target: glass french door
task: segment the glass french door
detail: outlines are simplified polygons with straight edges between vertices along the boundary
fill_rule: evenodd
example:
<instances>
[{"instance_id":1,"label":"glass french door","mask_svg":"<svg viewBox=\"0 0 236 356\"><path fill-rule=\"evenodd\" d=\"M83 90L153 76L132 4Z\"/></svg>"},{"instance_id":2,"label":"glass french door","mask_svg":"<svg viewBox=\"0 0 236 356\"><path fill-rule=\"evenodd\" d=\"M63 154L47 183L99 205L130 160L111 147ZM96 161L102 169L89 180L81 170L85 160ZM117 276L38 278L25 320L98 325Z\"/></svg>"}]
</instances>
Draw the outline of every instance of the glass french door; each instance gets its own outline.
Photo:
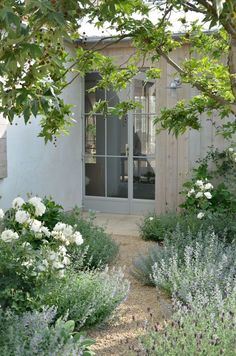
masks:
<instances>
[{"instance_id":1,"label":"glass french door","mask_svg":"<svg viewBox=\"0 0 236 356\"><path fill-rule=\"evenodd\" d=\"M99 89L91 93L90 88L94 87L100 78L98 73L91 73L85 76L85 109L83 130L84 144L83 160L84 164L84 195L83 202L84 208L103 212L136 214L154 210L155 203L155 130L153 125L156 109L156 81L147 81L144 73L140 73L126 89L119 93ZM113 116L100 114L90 115L93 104L99 100L107 100L112 107L128 98L130 98L142 104L142 108L136 110L121 118Z\"/></svg>"}]
</instances>

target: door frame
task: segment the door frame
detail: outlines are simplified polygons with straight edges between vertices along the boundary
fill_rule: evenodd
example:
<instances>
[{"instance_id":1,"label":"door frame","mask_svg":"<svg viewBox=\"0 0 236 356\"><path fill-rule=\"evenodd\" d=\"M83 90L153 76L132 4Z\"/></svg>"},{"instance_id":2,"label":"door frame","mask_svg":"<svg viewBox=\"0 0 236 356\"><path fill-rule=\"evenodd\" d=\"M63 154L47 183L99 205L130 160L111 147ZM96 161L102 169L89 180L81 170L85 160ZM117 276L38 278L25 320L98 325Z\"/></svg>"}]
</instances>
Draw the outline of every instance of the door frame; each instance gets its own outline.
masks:
<instances>
[{"instance_id":1,"label":"door frame","mask_svg":"<svg viewBox=\"0 0 236 356\"><path fill-rule=\"evenodd\" d=\"M129 214L137 215L155 211L156 203L156 190L155 193L155 200L143 199L134 199L133 196L133 129L134 115L133 111L128 111L128 128L127 126L128 133L127 135L129 152L127 156L128 164L128 198L111 197L95 196L86 195L85 188L86 187L85 180L85 166L86 162L85 157L85 115L86 117L84 101L85 103L85 78L83 78L82 89L83 94L82 117L82 178L83 190L82 206L84 210L88 211L92 210L92 211L108 213ZM130 85L130 97L133 98L134 96L134 81L132 81ZM104 154L105 162L107 157L114 158L123 158L123 156L115 156ZM107 170L105 167L105 182L107 179ZM105 134L105 141L106 139L106 131Z\"/></svg>"}]
</instances>

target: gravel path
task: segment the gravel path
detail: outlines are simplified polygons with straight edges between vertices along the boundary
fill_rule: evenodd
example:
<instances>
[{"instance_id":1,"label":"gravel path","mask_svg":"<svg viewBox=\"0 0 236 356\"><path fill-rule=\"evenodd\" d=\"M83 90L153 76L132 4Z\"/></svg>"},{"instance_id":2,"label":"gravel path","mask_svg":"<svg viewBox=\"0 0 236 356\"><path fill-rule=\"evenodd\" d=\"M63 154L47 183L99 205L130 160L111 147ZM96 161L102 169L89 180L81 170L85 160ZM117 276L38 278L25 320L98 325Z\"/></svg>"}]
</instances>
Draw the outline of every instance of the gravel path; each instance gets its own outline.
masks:
<instances>
[{"instance_id":1,"label":"gravel path","mask_svg":"<svg viewBox=\"0 0 236 356\"><path fill-rule=\"evenodd\" d=\"M118 243L120 247L120 252L115 264L117 266L126 266L126 276L129 280L131 284L128 298L119 308L114 318L100 328L90 332L90 336L96 340L96 344L92 347L98 356L106 355L113 356L127 355L131 356L136 355L142 355L138 352L139 348L138 339L140 335L144 333L144 328L148 320L152 319L155 322L160 321L170 316L171 312L171 304L169 300L162 295L158 294L156 288L144 286L130 275L130 271L132 267L132 262L135 257L141 254L145 254L152 243L142 240L138 237L114 235L113 237Z\"/></svg>"}]
</instances>

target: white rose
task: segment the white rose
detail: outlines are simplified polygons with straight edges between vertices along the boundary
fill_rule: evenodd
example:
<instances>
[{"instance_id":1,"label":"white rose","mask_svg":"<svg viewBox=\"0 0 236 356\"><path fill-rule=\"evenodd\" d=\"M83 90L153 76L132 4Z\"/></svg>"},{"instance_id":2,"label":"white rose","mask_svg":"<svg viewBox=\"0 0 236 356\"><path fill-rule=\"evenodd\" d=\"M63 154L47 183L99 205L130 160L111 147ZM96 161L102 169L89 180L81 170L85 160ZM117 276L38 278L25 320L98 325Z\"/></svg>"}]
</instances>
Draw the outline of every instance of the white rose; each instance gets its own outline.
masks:
<instances>
[{"instance_id":1,"label":"white rose","mask_svg":"<svg viewBox=\"0 0 236 356\"><path fill-rule=\"evenodd\" d=\"M63 222L59 222L54 226L53 231L61 231L65 229L66 228L66 224L62 223Z\"/></svg>"},{"instance_id":2,"label":"white rose","mask_svg":"<svg viewBox=\"0 0 236 356\"><path fill-rule=\"evenodd\" d=\"M195 197L198 198L204 197L203 196L203 192L198 192Z\"/></svg>"},{"instance_id":3,"label":"white rose","mask_svg":"<svg viewBox=\"0 0 236 356\"><path fill-rule=\"evenodd\" d=\"M234 149L230 147L228 150L230 153L234 152Z\"/></svg>"},{"instance_id":4,"label":"white rose","mask_svg":"<svg viewBox=\"0 0 236 356\"><path fill-rule=\"evenodd\" d=\"M30 226L30 230L36 233L40 232L41 230L41 225L42 223L38 220L34 219L34 221L33 219Z\"/></svg>"},{"instance_id":5,"label":"white rose","mask_svg":"<svg viewBox=\"0 0 236 356\"><path fill-rule=\"evenodd\" d=\"M58 250L60 251L58 252L64 256L65 254L66 256L67 250L65 246L60 246Z\"/></svg>"},{"instance_id":6,"label":"white rose","mask_svg":"<svg viewBox=\"0 0 236 356\"><path fill-rule=\"evenodd\" d=\"M189 197L196 192L195 191L193 188L187 193L188 198Z\"/></svg>"},{"instance_id":7,"label":"white rose","mask_svg":"<svg viewBox=\"0 0 236 356\"><path fill-rule=\"evenodd\" d=\"M204 194L207 199L211 199L212 198L212 194L209 192L205 192Z\"/></svg>"},{"instance_id":8,"label":"white rose","mask_svg":"<svg viewBox=\"0 0 236 356\"><path fill-rule=\"evenodd\" d=\"M41 216L45 213L46 209L46 206L42 203L41 198L37 197L33 197L28 200L28 201L30 204L34 206L35 210L35 215L37 216Z\"/></svg>"},{"instance_id":9,"label":"white rose","mask_svg":"<svg viewBox=\"0 0 236 356\"><path fill-rule=\"evenodd\" d=\"M204 189L207 190L213 189L213 185L211 183L207 183L206 185L205 183Z\"/></svg>"},{"instance_id":10,"label":"white rose","mask_svg":"<svg viewBox=\"0 0 236 356\"><path fill-rule=\"evenodd\" d=\"M203 212L199 212L197 215L198 220L199 219L202 219L205 215Z\"/></svg>"},{"instance_id":11,"label":"white rose","mask_svg":"<svg viewBox=\"0 0 236 356\"><path fill-rule=\"evenodd\" d=\"M73 229L71 225L66 225L63 231L63 232L66 237L71 237L69 236L73 235Z\"/></svg>"},{"instance_id":12,"label":"white rose","mask_svg":"<svg viewBox=\"0 0 236 356\"><path fill-rule=\"evenodd\" d=\"M1 221L4 217L4 213L3 209L0 209L0 219Z\"/></svg>"},{"instance_id":13,"label":"white rose","mask_svg":"<svg viewBox=\"0 0 236 356\"><path fill-rule=\"evenodd\" d=\"M18 197L14 199L12 203L12 207L15 209L18 209L22 207L22 205L26 202L20 197Z\"/></svg>"},{"instance_id":14,"label":"white rose","mask_svg":"<svg viewBox=\"0 0 236 356\"><path fill-rule=\"evenodd\" d=\"M150 218L149 216L149 221L153 221L154 218L151 216Z\"/></svg>"},{"instance_id":15,"label":"white rose","mask_svg":"<svg viewBox=\"0 0 236 356\"><path fill-rule=\"evenodd\" d=\"M1 235L1 239L5 242L10 242L19 238L19 235L17 234L18 233L11 230L6 230L4 231L3 231Z\"/></svg>"},{"instance_id":16,"label":"white rose","mask_svg":"<svg viewBox=\"0 0 236 356\"><path fill-rule=\"evenodd\" d=\"M64 264L59 261L54 261L52 265L54 267L52 268L59 269L63 269L64 268Z\"/></svg>"},{"instance_id":17,"label":"white rose","mask_svg":"<svg viewBox=\"0 0 236 356\"><path fill-rule=\"evenodd\" d=\"M203 188L203 181L201 180L197 180L195 183L195 185L201 188L202 186Z\"/></svg>"},{"instance_id":18,"label":"white rose","mask_svg":"<svg viewBox=\"0 0 236 356\"><path fill-rule=\"evenodd\" d=\"M82 236L80 232L76 231L73 235L73 241L75 244L79 246L79 245L83 244L83 240Z\"/></svg>"},{"instance_id":19,"label":"white rose","mask_svg":"<svg viewBox=\"0 0 236 356\"><path fill-rule=\"evenodd\" d=\"M42 232L45 236L50 237L50 232L48 228L44 226L42 226L40 230L40 232Z\"/></svg>"},{"instance_id":20,"label":"white rose","mask_svg":"<svg viewBox=\"0 0 236 356\"><path fill-rule=\"evenodd\" d=\"M23 224L27 222L29 222L30 217L29 213L23 210L18 210L15 215L15 219L18 223Z\"/></svg>"}]
</instances>

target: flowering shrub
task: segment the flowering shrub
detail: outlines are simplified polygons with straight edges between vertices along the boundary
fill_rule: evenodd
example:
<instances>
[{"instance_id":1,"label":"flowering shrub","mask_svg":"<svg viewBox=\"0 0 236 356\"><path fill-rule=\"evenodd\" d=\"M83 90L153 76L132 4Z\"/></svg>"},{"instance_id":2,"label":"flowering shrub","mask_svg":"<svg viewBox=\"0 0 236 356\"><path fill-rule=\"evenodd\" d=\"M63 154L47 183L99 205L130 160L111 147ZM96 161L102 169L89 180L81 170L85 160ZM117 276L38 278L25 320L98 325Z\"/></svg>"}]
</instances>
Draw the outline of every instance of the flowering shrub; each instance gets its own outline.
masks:
<instances>
[{"instance_id":1,"label":"flowering shrub","mask_svg":"<svg viewBox=\"0 0 236 356\"><path fill-rule=\"evenodd\" d=\"M77 231L71 226L67 224L59 222L50 230L44 223L43 215L47 213L47 208L40 197L32 197L26 202L20 197L13 200L11 209L4 214L1 210L2 222L2 231L0 235L0 272L1 276L0 287L0 303L2 307L13 306L17 308L31 298L31 294L37 285L44 283L46 279L56 275L61 276L70 264L70 257L67 250L68 246L73 245L79 246L83 243L83 239L79 231Z\"/></svg>"},{"instance_id":2,"label":"flowering shrub","mask_svg":"<svg viewBox=\"0 0 236 356\"><path fill-rule=\"evenodd\" d=\"M51 308L47 308L40 312L35 311L25 313L20 316L8 311L4 314L0 309L0 345L1 355L19 355L30 356L34 355L49 356L47 355L55 356L60 355L69 356L73 355L90 356L94 354L89 350L89 346L94 343L93 341L84 337L83 334L75 332L74 328L75 324L72 320L67 321L62 319L55 321L57 310L53 307Z\"/></svg>"},{"instance_id":3,"label":"flowering shrub","mask_svg":"<svg viewBox=\"0 0 236 356\"><path fill-rule=\"evenodd\" d=\"M71 225L77 230L81 233L84 238L84 242L80 247L74 244L67 247L70 254L73 266L76 270L80 270L84 268L94 269L95 268L102 268L111 263L115 258L118 252L118 246L116 242L108 235L103 227L96 226L94 222L95 214L90 213L87 219L83 218L81 212L77 207L70 212L62 214L61 218L64 223ZM78 257L82 255L82 259Z\"/></svg>"},{"instance_id":4,"label":"flowering shrub","mask_svg":"<svg viewBox=\"0 0 236 356\"><path fill-rule=\"evenodd\" d=\"M236 151L231 146L229 148L221 152L217 150L213 151L209 151L205 158L197 163L199 163L198 167L193 170L194 174L192 180L185 183L183 194L185 198L185 202L180 206L187 211L194 211L199 219L205 218L207 214L216 212L225 213L236 214Z\"/></svg>"}]
</instances>

